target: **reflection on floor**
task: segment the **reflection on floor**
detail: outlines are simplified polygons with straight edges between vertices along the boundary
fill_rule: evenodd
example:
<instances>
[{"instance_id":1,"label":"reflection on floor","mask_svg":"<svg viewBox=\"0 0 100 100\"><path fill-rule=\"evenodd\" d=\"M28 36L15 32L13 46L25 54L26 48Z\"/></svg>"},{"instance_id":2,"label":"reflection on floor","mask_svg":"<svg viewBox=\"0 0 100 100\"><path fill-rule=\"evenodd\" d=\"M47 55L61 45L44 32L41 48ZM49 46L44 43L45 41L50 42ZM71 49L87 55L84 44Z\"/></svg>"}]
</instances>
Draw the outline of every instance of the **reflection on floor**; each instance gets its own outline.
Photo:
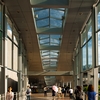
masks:
<instances>
[{"instance_id":1,"label":"reflection on floor","mask_svg":"<svg viewBox=\"0 0 100 100\"><path fill-rule=\"evenodd\" d=\"M46 94L48 95L44 97L44 94L42 93L35 93L31 95L31 100L71 100L73 99L70 99L68 95L66 97L62 98L60 97L59 99L56 95L55 99L53 99L53 98L51 93Z\"/></svg>"}]
</instances>

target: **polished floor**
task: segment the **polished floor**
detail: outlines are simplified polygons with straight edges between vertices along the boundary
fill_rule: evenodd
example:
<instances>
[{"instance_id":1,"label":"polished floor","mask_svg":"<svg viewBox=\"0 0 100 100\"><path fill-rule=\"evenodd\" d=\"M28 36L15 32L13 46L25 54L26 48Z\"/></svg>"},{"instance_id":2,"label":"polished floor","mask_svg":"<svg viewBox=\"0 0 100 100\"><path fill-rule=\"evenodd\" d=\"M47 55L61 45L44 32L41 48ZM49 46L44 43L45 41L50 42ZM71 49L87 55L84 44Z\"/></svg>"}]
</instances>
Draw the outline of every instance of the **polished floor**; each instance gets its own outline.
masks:
<instances>
[{"instance_id":1,"label":"polished floor","mask_svg":"<svg viewBox=\"0 0 100 100\"><path fill-rule=\"evenodd\" d=\"M68 100L72 100L74 99L70 99L70 98L67 94L67 96L63 98L62 97L58 98L56 95L55 99L53 99L52 94L50 93L46 94L48 95L46 96L45 97L43 93L36 93L31 95L31 100Z\"/></svg>"}]
</instances>

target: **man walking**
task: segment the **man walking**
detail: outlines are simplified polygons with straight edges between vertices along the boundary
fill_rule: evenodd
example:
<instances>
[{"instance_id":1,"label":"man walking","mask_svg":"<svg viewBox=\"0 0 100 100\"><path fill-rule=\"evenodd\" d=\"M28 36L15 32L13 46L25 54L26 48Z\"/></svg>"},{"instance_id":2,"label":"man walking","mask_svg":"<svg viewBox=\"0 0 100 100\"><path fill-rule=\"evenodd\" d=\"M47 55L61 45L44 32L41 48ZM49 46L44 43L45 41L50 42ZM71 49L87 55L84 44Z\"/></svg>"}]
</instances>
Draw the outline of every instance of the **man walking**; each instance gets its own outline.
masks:
<instances>
[{"instance_id":1,"label":"man walking","mask_svg":"<svg viewBox=\"0 0 100 100\"><path fill-rule=\"evenodd\" d=\"M27 100L30 100L31 92L31 90L29 86L27 86L26 94L27 98Z\"/></svg>"}]
</instances>

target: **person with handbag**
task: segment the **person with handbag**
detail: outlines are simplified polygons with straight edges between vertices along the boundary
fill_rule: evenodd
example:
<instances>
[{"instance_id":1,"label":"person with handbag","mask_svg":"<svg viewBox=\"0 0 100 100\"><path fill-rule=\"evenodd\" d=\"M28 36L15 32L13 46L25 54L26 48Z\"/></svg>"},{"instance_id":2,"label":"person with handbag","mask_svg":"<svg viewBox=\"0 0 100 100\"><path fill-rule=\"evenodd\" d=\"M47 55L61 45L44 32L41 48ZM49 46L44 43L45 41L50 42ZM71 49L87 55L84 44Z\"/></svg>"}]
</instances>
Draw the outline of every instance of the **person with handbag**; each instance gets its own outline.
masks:
<instances>
[{"instance_id":1,"label":"person with handbag","mask_svg":"<svg viewBox=\"0 0 100 100\"><path fill-rule=\"evenodd\" d=\"M27 100L30 100L31 95L31 91L30 86L27 86L26 94L27 98Z\"/></svg>"}]
</instances>

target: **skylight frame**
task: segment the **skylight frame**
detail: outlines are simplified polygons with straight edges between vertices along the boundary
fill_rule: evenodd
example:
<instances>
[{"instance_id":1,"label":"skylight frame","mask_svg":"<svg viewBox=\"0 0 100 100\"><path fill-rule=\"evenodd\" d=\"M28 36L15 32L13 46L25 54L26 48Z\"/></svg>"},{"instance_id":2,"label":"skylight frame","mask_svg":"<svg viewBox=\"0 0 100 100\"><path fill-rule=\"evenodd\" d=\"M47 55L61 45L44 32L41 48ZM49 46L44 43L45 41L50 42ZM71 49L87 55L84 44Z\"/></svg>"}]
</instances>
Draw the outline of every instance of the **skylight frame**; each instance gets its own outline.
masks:
<instances>
[{"instance_id":1,"label":"skylight frame","mask_svg":"<svg viewBox=\"0 0 100 100\"><path fill-rule=\"evenodd\" d=\"M52 28L54 27L59 27L60 28L60 27L63 27L63 16L65 16L65 11L66 9L64 8L61 9L61 8L58 8L58 9L56 8L56 9L55 8L32 8L32 11L34 11L34 15L35 17L34 18L35 18L36 26L38 28L48 27L48 26ZM43 21L45 19L46 20L48 19L48 23L46 25L40 25L39 23L40 23L40 21ZM50 20L56 20L56 23L57 21L61 21L61 22L59 22L60 24L56 24L55 26L54 23L52 24L52 22L55 22ZM53 16L53 14L52 14L53 12L56 11L57 14L59 14L60 17L57 16L57 15L55 15ZM46 13L44 17L43 16L42 12L45 12ZM39 15L41 15L41 17ZM53 11L53 10L55 10ZM48 15L46 16L46 15ZM62 24L60 25L60 24ZM60 13L60 14L59 13ZM60 15L61 15L61 16ZM59 25L59 26L58 26Z\"/></svg>"},{"instance_id":2,"label":"skylight frame","mask_svg":"<svg viewBox=\"0 0 100 100\"><path fill-rule=\"evenodd\" d=\"M32 11L34 11L33 17L35 22L36 28L36 32L39 33L38 36L39 38L38 39L39 41L40 53L42 64L42 66L45 72L45 69L48 69L52 67L53 68L57 68L59 53L60 52L59 49L61 48L59 48L61 44L61 39L62 35L61 35L64 24L65 16L64 18L65 14L66 8L33 8ZM42 32L42 35L40 35L43 30L44 29L46 28L48 30L48 29L52 29L55 28L53 32L53 36L50 32L48 35L48 31L47 31L46 35L44 32L44 35ZM51 14L53 10L56 11L61 12L62 14L59 18L59 16L54 16ZM45 18L46 21L48 18L48 22L47 24L39 25L39 27L37 26L37 22L40 23L38 22L42 20L43 22ZM44 12L45 11L49 11L47 12L48 14L43 17L43 16L40 17L38 13L40 12ZM51 22L52 18L54 20L56 24L53 23L52 25L52 20ZM55 47L56 46L57 48L54 48L58 50L53 50L53 46ZM49 38L48 42L44 40L46 39ZM54 71L57 69L52 70L51 68L50 71ZM56 35L57 32L57 34L61 33L60 34L59 36L57 35ZM62 30L60 31L61 32L55 30ZM52 76L49 76L49 80L51 77ZM44 41L45 42L40 42L40 41ZM46 50L46 49L50 49L51 50ZM54 78L55 80L55 75ZM60 15L60 13L58 14ZM58 23L57 23L57 20L58 22ZM45 32L45 30L43 31ZM57 42L54 42L55 41ZM59 23L58 25L59 22L60 24Z\"/></svg>"}]
</instances>

